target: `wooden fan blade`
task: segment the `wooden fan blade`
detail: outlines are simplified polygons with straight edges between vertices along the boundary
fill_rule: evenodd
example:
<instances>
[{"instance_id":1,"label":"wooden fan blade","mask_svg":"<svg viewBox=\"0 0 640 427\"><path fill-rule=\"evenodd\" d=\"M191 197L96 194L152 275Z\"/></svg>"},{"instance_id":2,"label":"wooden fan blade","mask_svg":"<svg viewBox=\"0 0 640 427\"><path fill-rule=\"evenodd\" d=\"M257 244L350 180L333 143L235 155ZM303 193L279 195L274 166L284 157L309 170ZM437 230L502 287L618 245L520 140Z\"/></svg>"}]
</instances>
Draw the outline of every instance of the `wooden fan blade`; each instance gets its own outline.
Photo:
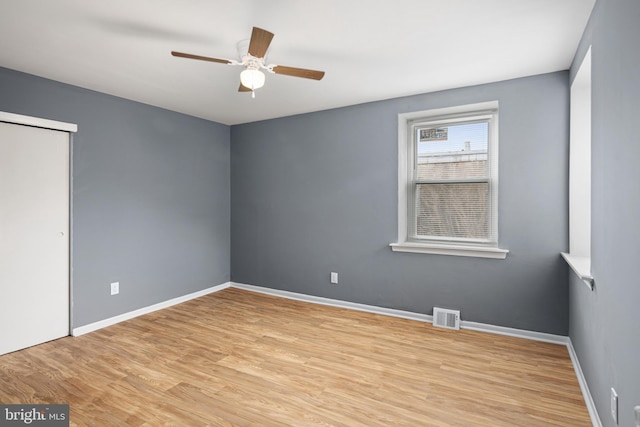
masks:
<instances>
[{"instance_id":1,"label":"wooden fan blade","mask_svg":"<svg viewBox=\"0 0 640 427\"><path fill-rule=\"evenodd\" d=\"M252 33L248 50L249 54L257 58L262 58L264 57L271 42L275 34L257 27L253 27Z\"/></svg>"},{"instance_id":2,"label":"wooden fan blade","mask_svg":"<svg viewBox=\"0 0 640 427\"><path fill-rule=\"evenodd\" d=\"M225 64L229 64L232 62L230 61L225 59L221 59L202 56L191 54L173 51L172 50L171 54L176 57L181 57L183 58L199 60L212 62Z\"/></svg>"},{"instance_id":3,"label":"wooden fan blade","mask_svg":"<svg viewBox=\"0 0 640 427\"><path fill-rule=\"evenodd\" d=\"M321 80L324 76L325 72L321 71L313 70L298 68L283 66L273 66L273 72L277 74L289 75L290 76L305 78L317 80Z\"/></svg>"},{"instance_id":4,"label":"wooden fan blade","mask_svg":"<svg viewBox=\"0 0 640 427\"><path fill-rule=\"evenodd\" d=\"M241 92L251 92L251 89L244 86L245 85L240 84L238 91Z\"/></svg>"}]
</instances>

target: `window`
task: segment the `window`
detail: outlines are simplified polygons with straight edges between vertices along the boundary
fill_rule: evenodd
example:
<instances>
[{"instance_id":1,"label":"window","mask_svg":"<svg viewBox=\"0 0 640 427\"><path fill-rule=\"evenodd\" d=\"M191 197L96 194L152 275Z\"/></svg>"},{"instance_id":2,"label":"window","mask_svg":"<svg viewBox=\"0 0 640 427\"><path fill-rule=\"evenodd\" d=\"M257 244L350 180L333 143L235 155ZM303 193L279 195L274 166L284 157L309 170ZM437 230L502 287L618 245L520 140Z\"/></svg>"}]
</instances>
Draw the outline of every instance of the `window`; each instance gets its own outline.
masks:
<instances>
[{"instance_id":1,"label":"window","mask_svg":"<svg viewBox=\"0 0 640 427\"><path fill-rule=\"evenodd\" d=\"M399 115L399 207L398 242L390 245L394 251L429 253L496 258L505 258L508 251L498 248L497 222L498 108L497 102L492 102Z\"/></svg>"},{"instance_id":2,"label":"window","mask_svg":"<svg viewBox=\"0 0 640 427\"><path fill-rule=\"evenodd\" d=\"M569 253L561 253L574 272L593 290L593 280L590 261L591 251L590 245L591 235L591 48L589 48L578 70L571 86L570 111L570 148L569 181Z\"/></svg>"}]
</instances>

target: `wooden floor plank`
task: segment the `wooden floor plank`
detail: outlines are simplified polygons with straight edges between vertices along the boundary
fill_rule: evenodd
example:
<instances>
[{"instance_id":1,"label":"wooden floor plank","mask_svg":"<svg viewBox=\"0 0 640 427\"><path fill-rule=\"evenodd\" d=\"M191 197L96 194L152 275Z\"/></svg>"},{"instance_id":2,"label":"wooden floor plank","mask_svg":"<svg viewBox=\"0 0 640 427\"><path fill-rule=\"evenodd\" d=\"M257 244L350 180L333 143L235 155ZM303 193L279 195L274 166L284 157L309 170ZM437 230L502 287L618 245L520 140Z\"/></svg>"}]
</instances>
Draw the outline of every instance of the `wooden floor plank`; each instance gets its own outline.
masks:
<instances>
[{"instance_id":1,"label":"wooden floor plank","mask_svg":"<svg viewBox=\"0 0 640 427\"><path fill-rule=\"evenodd\" d=\"M157 312L152 313L76 338L68 337L0 357L0 403L70 403L71 425L157 426L162 425L217 426L272 425L320 426L587 426L591 424L567 350L565 346L465 330L455 331L439 329L420 322L295 301L234 289L228 289Z\"/></svg>"}]
</instances>

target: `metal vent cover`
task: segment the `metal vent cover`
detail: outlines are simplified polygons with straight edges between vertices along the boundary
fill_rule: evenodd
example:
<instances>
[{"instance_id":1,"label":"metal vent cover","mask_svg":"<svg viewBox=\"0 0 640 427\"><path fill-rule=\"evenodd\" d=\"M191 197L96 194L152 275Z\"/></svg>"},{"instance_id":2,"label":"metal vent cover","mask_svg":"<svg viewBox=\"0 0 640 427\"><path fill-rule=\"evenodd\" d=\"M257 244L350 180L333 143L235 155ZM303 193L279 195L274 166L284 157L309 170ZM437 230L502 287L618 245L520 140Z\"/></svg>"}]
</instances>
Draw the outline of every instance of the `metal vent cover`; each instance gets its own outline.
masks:
<instances>
[{"instance_id":1,"label":"metal vent cover","mask_svg":"<svg viewBox=\"0 0 640 427\"><path fill-rule=\"evenodd\" d=\"M456 330L460 329L460 310L453 310L434 307L433 312L433 326L451 329Z\"/></svg>"}]
</instances>

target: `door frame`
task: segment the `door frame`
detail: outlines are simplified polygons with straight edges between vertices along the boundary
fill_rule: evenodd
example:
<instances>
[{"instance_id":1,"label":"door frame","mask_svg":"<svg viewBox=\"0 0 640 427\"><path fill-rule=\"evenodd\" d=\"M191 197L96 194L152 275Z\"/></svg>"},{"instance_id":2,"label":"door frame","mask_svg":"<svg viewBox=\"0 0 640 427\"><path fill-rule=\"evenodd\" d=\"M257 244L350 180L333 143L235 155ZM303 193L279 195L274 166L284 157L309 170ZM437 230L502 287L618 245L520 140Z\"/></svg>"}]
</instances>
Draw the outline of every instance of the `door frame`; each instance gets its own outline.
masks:
<instances>
[{"instance_id":1,"label":"door frame","mask_svg":"<svg viewBox=\"0 0 640 427\"><path fill-rule=\"evenodd\" d=\"M73 320L73 226L73 202L73 143L74 135L78 129L77 124L70 123L35 117L12 113L0 111L0 122L21 125L67 132L69 136L68 156L69 160L68 176L69 188L69 202L68 211L69 215L68 236L68 248L69 252L68 256L69 262L68 269L69 273L68 277L69 295L69 335L71 335Z\"/></svg>"}]
</instances>

